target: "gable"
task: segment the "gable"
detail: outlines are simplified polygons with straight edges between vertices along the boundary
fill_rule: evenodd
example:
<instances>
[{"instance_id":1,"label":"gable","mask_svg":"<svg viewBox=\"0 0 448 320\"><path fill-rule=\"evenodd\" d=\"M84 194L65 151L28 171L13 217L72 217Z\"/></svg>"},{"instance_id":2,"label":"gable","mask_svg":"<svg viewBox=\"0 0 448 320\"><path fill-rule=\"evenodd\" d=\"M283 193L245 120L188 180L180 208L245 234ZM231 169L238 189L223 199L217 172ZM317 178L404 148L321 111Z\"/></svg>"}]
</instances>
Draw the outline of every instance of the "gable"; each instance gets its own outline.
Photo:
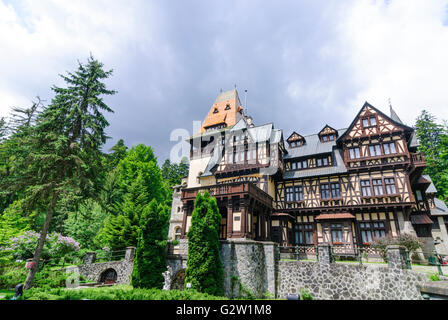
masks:
<instances>
[{"instance_id":1,"label":"gable","mask_svg":"<svg viewBox=\"0 0 448 320\"><path fill-rule=\"evenodd\" d=\"M366 102L352 123L343 135L337 140L346 139L354 139L359 138L396 132L401 132L407 130L414 130L394 120Z\"/></svg>"},{"instance_id":2,"label":"gable","mask_svg":"<svg viewBox=\"0 0 448 320\"><path fill-rule=\"evenodd\" d=\"M288 137L287 142L301 141L299 140L301 140L305 141L304 137L301 135L295 132L294 132Z\"/></svg>"}]
</instances>

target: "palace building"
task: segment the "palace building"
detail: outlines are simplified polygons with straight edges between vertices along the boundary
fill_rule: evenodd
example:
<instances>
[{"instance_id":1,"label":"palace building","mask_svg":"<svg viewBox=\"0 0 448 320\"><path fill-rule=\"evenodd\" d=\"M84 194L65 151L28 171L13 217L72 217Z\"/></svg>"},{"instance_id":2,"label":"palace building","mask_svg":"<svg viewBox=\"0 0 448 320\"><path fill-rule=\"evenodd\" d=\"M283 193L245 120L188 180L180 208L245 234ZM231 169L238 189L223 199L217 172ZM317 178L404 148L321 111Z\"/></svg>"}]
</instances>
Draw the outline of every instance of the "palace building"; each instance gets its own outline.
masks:
<instances>
[{"instance_id":1,"label":"palace building","mask_svg":"<svg viewBox=\"0 0 448 320\"><path fill-rule=\"evenodd\" d=\"M217 200L221 216L220 239L246 239L275 242L282 246L314 247L319 244L330 244L341 252L349 253L369 246L375 238L411 233L424 240L426 251L437 249L439 253L448 253L448 210L444 202L435 197L436 190L429 176L422 174L426 164L423 154L417 152L418 142L414 129L403 124L391 106L389 116L366 102L346 129L337 129L325 124L316 134L306 135L299 128L287 137L281 129L276 129L273 123L258 125L245 113L236 89L220 94L214 102L199 131L190 138L190 170L182 185L175 187L170 228L170 237L184 240L190 226L194 202L198 192L209 191Z\"/></svg>"}]
</instances>

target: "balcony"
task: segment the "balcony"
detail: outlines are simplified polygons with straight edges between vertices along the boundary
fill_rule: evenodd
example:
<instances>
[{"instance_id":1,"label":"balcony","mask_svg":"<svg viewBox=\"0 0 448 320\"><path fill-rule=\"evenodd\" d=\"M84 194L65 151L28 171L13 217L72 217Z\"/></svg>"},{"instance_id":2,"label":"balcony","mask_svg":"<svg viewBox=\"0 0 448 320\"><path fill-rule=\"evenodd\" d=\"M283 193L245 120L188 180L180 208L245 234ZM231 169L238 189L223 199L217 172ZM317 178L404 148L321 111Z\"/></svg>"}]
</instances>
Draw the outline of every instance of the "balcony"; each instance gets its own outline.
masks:
<instances>
[{"instance_id":1,"label":"balcony","mask_svg":"<svg viewBox=\"0 0 448 320\"><path fill-rule=\"evenodd\" d=\"M411 165L415 167L420 166L426 166L426 163L425 158L423 153L411 153Z\"/></svg>"},{"instance_id":2,"label":"balcony","mask_svg":"<svg viewBox=\"0 0 448 320\"><path fill-rule=\"evenodd\" d=\"M259 188L254 184L250 182L235 182L237 183L221 184L217 185L200 187L184 189L182 192L182 200L195 200L197 194L200 190L201 192L208 191L213 197L230 197L234 195L249 195L270 207L272 207L273 198L268 194Z\"/></svg>"}]
</instances>

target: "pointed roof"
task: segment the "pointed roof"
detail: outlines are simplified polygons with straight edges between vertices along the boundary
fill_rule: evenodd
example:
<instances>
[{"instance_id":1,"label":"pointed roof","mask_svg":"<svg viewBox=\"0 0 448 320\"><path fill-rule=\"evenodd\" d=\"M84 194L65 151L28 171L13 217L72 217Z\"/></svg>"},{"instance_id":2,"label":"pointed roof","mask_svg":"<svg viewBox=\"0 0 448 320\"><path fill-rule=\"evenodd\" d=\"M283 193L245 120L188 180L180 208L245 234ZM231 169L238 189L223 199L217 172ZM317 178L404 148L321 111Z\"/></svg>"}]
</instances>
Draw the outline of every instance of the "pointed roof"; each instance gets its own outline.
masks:
<instances>
[{"instance_id":1,"label":"pointed roof","mask_svg":"<svg viewBox=\"0 0 448 320\"><path fill-rule=\"evenodd\" d=\"M211 107L209 112L201 126L200 133L205 132L207 128L222 124L225 124L227 127L235 125L242 117L242 108L238 93L236 89L232 89L232 90L221 92L216 99Z\"/></svg>"},{"instance_id":2,"label":"pointed roof","mask_svg":"<svg viewBox=\"0 0 448 320\"><path fill-rule=\"evenodd\" d=\"M390 118L397 122L401 124L403 124L403 123L400 118L399 118L397 114L392 107L392 105L390 105Z\"/></svg>"},{"instance_id":3,"label":"pointed roof","mask_svg":"<svg viewBox=\"0 0 448 320\"><path fill-rule=\"evenodd\" d=\"M338 144L353 127L356 123L362 112L367 107L372 109L391 122L396 125L403 128L404 129L409 131L413 133L414 129L410 127L405 125L401 122L399 122L395 119L392 118L381 111L366 101L363 106L359 111L358 113L352 122L344 133L340 135L337 140Z\"/></svg>"}]
</instances>

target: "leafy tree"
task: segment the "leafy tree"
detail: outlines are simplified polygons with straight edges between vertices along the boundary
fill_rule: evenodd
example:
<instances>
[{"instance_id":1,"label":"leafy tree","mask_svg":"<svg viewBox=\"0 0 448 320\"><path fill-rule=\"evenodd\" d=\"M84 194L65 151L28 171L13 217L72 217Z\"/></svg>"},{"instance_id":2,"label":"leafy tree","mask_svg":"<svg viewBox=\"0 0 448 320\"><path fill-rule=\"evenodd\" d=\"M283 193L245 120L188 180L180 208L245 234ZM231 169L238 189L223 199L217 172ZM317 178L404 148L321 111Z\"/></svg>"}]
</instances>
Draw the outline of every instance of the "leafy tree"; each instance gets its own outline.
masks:
<instances>
[{"instance_id":1,"label":"leafy tree","mask_svg":"<svg viewBox=\"0 0 448 320\"><path fill-rule=\"evenodd\" d=\"M52 218L59 201L68 190L84 197L93 197L98 193L100 178L97 173L101 171L101 147L106 141L107 137L104 130L108 123L104 116L102 111L113 112L103 101L102 96L116 93L107 89L103 81L111 75L113 71L103 71L103 65L91 56L86 64L78 63L78 69L73 73L69 72L61 76L67 87L52 87L55 96L50 105L46 106L38 116L36 122L26 139L20 147L23 158L16 159L14 169L8 178L2 181L3 187L13 192L25 189L25 198L28 207L32 208L39 202L47 203L47 212L38 243L34 256L34 267L30 269L24 288L29 289L32 285L33 281Z\"/></svg>"},{"instance_id":2,"label":"leafy tree","mask_svg":"<svg viewBox=\"0 0 448 320\"><path fill-rule=\"evenodd\" d=\"M191 226L188 232L188 256L185 283L191 283L191 288L206 293L219 296L223 294L223 282L224 276L219 247L219 227L221 218L216 199L205 192L203 196L200 192L197 195L192 216Z\"/></svg>"},{"instance_id":3,"label":"leafy tree","mask_svg":"<svg viewBox=\"0 0 448 320\"><path fill-rule=\"evenodd\" d=\"M145 209L140 220L140 226L138 232L138 242L132 276L132 286L139 288L155 288L162 289L164 282L163 272L166 270L166 261L165 250L167 241L170 212L169 207L163 204L158 204L154 198L149 205Z\"/></svg>"},{"instance_id":4,"label":"leafy tree","mask_svg":"<svg viewBox=\"0 0 448 320\"><path fill-rule=\"evenodd\" d=\"M448 151L447 131L445 126L436 123L436 118L424 109L416 121L416 132L419 143L419 151L424 153L427 166L425 169L425 173L429 174L435 185L438 191L438 195L446 200L448 199L448 160L446 155Z\"/></svg>"},{"instance_id":5,"label":"leafy tree","mask_svg":"<svg viewBox=\"0 0 448 320\"><path fill-rule=\"evenodd\" d=\"M91 199L88 199L81 205L76 213L70 214L65 222L65 233L69 236L74 238L80 244L81 248L94 250L101 249L101 246L94 240L99 231L103 226L105 221L109 215L97 202Z\"/></svg>"}]
</instances>

